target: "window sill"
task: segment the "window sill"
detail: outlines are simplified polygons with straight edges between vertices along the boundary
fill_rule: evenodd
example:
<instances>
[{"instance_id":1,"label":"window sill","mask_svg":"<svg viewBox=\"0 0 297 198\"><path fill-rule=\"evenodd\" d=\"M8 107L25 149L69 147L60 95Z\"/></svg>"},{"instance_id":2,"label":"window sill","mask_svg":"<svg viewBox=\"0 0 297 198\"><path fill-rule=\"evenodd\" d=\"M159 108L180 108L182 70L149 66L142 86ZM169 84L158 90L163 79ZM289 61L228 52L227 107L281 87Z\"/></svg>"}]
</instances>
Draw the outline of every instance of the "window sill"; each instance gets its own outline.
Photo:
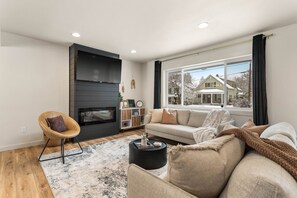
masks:
<instances>
[{"instance_id":1,"label":"window sill","mask_svg":"<svg viewBox=\"0 0 297 198\"><path fill-rule=\"evenodd\" d=\"M163 108L183 109L198 110L205 111L209 111L213 109L222 109L222 107L218 106L209 106L211 105L205 106L199 106L195 105L189 106L191 105L186 106L178 105L168 105ZM224 108L229 111L231 115L248 116L252 116L253 114L253 112L252 108L243 108L229 107Z\"/></svg>"}]
</instances>

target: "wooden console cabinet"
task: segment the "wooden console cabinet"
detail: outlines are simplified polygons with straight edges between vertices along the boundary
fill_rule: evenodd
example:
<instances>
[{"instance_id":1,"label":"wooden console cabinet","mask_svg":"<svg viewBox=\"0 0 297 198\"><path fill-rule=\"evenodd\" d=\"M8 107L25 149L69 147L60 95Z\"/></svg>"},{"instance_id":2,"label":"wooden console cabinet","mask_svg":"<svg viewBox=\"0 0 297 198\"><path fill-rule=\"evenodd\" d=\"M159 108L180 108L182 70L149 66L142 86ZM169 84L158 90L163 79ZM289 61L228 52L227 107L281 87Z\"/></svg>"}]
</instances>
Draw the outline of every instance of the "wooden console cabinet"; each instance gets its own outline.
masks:
<instances>
[{"instance_id":1,"label":"wooden console cabinet","mask_svg":"<svg viewBox=\"0 0 297 198\"><path fill-rule=\"evenodd\" d=\"M134 128L144 126L144 120L145 112L145 108L138 108L134 107L136 108L126 108L120 109L121 112L120 127L122 130Z\"/></svg>"}]
</instances>

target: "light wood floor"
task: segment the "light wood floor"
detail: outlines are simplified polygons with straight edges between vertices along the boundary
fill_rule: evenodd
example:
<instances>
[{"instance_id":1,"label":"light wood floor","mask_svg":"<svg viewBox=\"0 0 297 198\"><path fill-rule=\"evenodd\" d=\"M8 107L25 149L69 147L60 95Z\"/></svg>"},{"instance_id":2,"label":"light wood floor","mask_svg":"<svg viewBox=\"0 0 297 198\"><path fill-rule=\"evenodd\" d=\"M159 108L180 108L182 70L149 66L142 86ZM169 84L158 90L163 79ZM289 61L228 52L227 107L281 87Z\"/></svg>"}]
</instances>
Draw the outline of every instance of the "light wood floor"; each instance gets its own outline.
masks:
<instances>
[{"instance_id":1,"label":"light wood floor","mask_svg":"<svg viewBox=\"0 0 297 198\"><path fill-rule=\"evenodd\" d=\"M35 146L26 148L0 152L0 197L15 198L15 197L20 198L31 198L40 197L49 198L54 197L51 190L46 178L40 165L37 158L42 150L42 146ZM143 133L143 129L138 130L130 131L107 137L81 142L81 146L86 146L118 138L135 134L139 134ZM52 147L46 149L45 154L56 152L60 151L60 147ZM78 148L77 144L69 143L65 145L65 150L76 148Z\"/></svg>"}]
</instances>

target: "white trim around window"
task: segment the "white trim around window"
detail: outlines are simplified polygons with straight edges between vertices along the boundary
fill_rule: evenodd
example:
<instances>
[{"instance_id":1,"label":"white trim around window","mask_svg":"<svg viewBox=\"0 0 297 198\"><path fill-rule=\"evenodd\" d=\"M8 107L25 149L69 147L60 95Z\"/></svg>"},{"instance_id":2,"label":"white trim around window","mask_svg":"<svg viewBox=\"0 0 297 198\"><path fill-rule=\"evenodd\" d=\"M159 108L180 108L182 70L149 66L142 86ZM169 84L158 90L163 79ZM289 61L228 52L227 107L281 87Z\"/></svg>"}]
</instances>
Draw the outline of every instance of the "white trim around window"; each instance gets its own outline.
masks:
<instances>
[{"instance_id":1,"label":"white trim around window","mask_svg":"<svg viewBox=\"0 0 297 198\"><path fill-rule=\"evenodd\" d=\"M175 108L180 109L191 109L208 110L216 108L221 108L221 106L198 105L184 105L184 73L189 70L207 68L214 67L219 65L224 66L224 76L227 76L227 65L233 63L249 61L251 61L251 55L247 55L245 56L237 57L214 61L203 63L191 65L183 66L176 68L164 70L165 74L165 94L163 94L163 99L165 107ZM169 73L175 72L179 72L180 70L181 74L181 98L180 105L176 105L170 104L168 102L169 98L168 97L168 79ZM229 111L237 114L240 115L250 114L252 112L252 108L231 107L227 105L227 96L228 98L226 82L227 84L227 78L224 78L224 107L229 110Z\"/></svg>"}]
</instances>

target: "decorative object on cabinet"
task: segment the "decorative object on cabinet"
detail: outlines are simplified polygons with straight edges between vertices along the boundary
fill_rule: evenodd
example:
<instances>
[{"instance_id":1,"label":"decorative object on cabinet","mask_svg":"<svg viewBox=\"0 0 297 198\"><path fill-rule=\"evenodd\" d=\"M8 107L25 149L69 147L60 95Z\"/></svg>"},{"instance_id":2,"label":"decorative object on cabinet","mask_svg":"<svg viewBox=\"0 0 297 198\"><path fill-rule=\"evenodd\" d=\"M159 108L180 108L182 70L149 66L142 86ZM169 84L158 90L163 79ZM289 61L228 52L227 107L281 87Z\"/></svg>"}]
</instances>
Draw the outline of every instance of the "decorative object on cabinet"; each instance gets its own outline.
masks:
<instances>
[{"instance_id":1,"label":"decorative object on cabinet","mask_svg":"<svg viewBox=\"0 0 297 198\"><path fill-rule=\"evenodd\" d=\"M138 107L142 107L143 105L143 101L139 100L136 102L136 106Z\"/></svg>"},{"instance_id":2,"label":"decorative object on cabinet","mask_svg":"<svg viewBox=\"0 0 297 198\"><path fill-rule=\"evenodd\" d=\"M135 107L135 100L133 99L128 99L128 103L129 107Z\"/></svg>"},{"instance_id":3,"label":"decorative object on cabinet","mask_svg":"<svg viewBox=\"0 0 297 198\"><path fill-rule=\"evenodd\" d=\"M129 107L128 100L124 100L120 101L122 102L122 108L128 108Z\"/></svg>"},{"instance_id":4,"label":"decorative object on cabinet","mask_svg":"<svg viewBox=\"0 0 297 198\"><path fill-rule=\"evenodd\" d=\"M123 130L133 128L140 127L144 126L144 120L145 112L145 108L139 108L135 107L133 108L127 108L121 109L121 113L120 128Z\"/></svg>"}]
</instances>

